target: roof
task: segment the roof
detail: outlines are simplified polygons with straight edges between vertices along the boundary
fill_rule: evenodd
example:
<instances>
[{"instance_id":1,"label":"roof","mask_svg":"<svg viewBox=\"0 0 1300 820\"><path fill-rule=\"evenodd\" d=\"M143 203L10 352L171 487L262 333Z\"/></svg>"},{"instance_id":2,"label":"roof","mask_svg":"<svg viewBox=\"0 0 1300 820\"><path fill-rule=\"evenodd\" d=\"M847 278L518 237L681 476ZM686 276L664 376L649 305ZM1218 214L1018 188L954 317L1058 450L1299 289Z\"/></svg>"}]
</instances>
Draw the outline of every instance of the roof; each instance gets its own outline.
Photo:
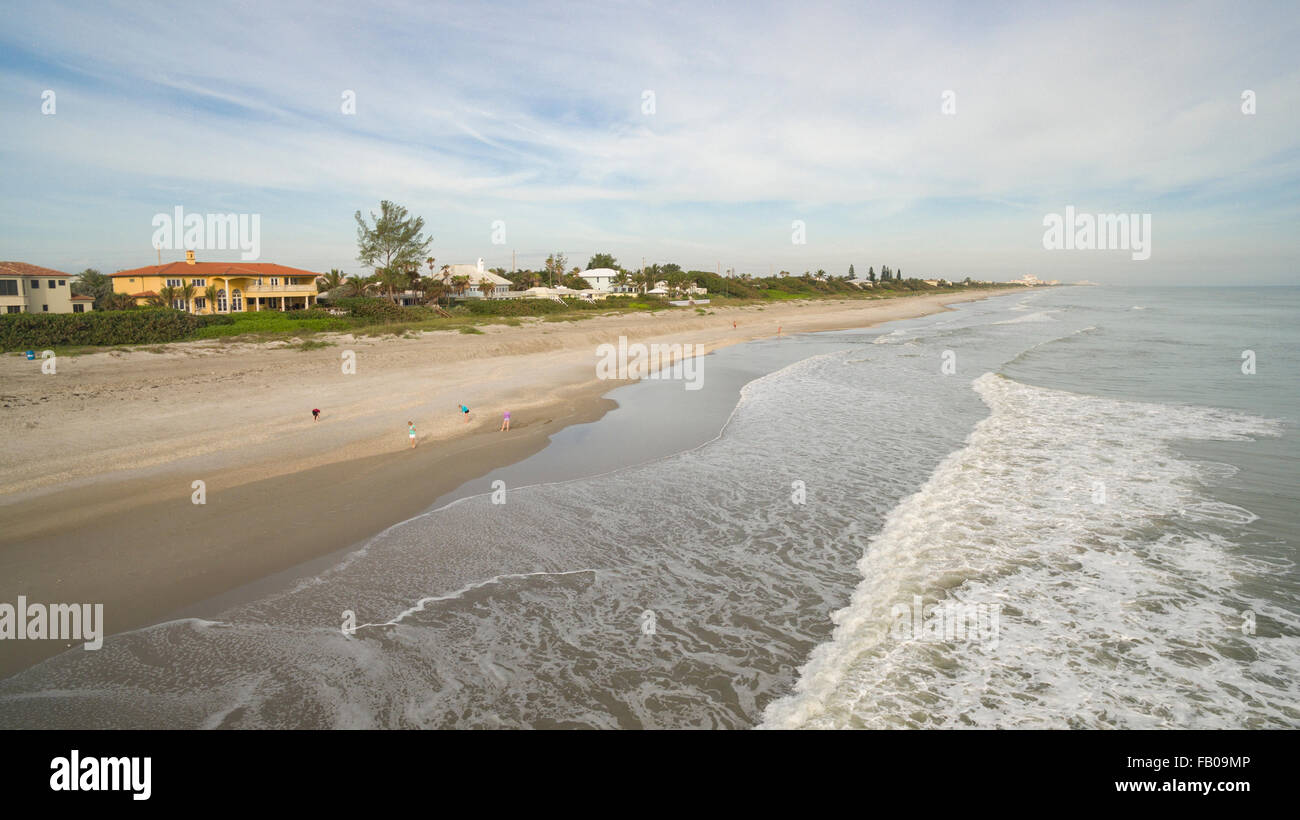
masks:
<instances>
[{"instance_id":1,"label":"roof","mask_svg":"<svg viewBox=\"0 0 1300 820\"><path fill-rule=\"evenodd\" d=\"M616 277L620 272L611 268L597 268L583 271L578 275L584 278L588 278L593 276L598 277Z\"/></svg>"},{"instance_id":2,"label":"roof","mask_svg":"<svg viewBox=\"0 0 1300 820\"><path fill-rule=\"evenodd\" d=\"M315 277L320 275L312 271L270 263L197 262L190 264L184 261L176 261L161 265L154 265L108 274L111 277L178 276L201 277L228 276L308 276Z\"/></svg>"},{"instance_id":3,"label":"roof","mask_svg":"<svg viewBox=\"0 0 1300 820\"><path fill-rule=\"evenodd\" d=\"M95 297L90 296L86 295L74 295L69 298L74 301L94 301Z\"/></svg>"},{"instance_id":4,"label":"roof","mask_svg":"<svg viewBox=\"0 0 1300 820\"><path fill-rule=\"evenodd\" d=\"M21 262L4 261L0 263L0 275L11 276L52 277L72 278L69 274L56 270Z\"/></svg>"},{"instance_id":5,"label":"roof","mask_svg":"<svg viewBox=\"0 0 1300 820\"><path fill-rule=\"evenodd\" d=\"M477 265L471 264L453 264L448 266L447 276L468 276L470 283L475 285L484 280L489 281L496 285L513 285L510 280L488 271L479 271Z\"/></svg>"}]
</instances>

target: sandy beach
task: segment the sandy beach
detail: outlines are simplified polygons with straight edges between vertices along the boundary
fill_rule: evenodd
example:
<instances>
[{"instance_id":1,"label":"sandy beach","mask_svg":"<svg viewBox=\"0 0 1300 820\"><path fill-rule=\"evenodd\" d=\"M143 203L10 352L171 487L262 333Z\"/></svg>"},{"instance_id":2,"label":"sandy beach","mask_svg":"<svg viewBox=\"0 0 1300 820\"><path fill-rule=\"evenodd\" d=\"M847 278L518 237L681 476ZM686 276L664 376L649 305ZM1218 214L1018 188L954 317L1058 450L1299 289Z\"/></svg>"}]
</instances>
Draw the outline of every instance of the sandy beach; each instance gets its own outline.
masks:
<instances>
[{"instance_id":1,"label":"sandy beach","mask_svg":"<svg viewBox=\"0 0 1300 820\"><path fill-rule=\"evenodd\" d=\"M415 338L326 336L331 346L303 351L281 342L261 344L198 342L60 358L55 375L41 375L39 364L17 356L2 357L0 408L10 435L0 466L0 600L103 602L109 633L145 626L202 600L353 545L427 508L439 495L543 448L550 435L568 425L597 419L615 404L602 396L621 383L596 379L596 346L626 336L632 342L697 344L708 350L776 334L860 327L937 312L946 304L983 298L996 290L869 301L799 301L763 306L605 316L570 322L525 321L521 326L484 326L481 335L442 330ZM8 642L0 654L0 678L67 648L53 641ZM406 420L414 420L420 446L407 448ZM205 482L206 504L192 503L194 481ZM497 433L504 409L512 413L512 431ZM347 351L355 352L355 374L340 366ZM463 402L473 411L465 424L457 408ZM312 422L311 409L322 409L321 421Z\"/></svg>"}]
</instances>

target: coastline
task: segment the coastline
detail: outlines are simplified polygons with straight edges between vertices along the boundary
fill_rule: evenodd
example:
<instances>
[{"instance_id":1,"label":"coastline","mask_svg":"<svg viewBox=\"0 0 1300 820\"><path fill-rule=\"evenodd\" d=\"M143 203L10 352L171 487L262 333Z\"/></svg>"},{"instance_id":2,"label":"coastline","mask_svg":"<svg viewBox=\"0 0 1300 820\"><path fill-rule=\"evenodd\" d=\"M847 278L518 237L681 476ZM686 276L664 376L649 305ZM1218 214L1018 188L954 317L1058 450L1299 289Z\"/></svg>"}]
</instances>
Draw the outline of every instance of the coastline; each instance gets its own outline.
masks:
<instances>
[{"instance_id":1,"label":"coastline","mask_svg":"<svg viewBox=\"0 0 1300 820\"><path fill-rule=\"evenodd\" d=\"M26 445L0 463L0 599L104 603L109 634L149 625L175 612L356 544L429 508L434 499L474 479L540 451L562 428L598 419L616 405L604 395L627 382L597 381L592 364L596 345L626 335L632 341L698 343L707 351L772 335L864 327L943 311L947 304L983 299L1007 290L981 290L870 301L812 302L720 309L705 314L619 315L572 322L484 328L483 335L440 332L413 339L342 339L332 348L304 353L258 344L214 360L203 343L163 353L95 354L61 363L60 373L72 378L53 384L19 373L21 362L6 362L6 403L22 402L17 418L28 423ZM51 406L36 396L64 391L52 407L67 406L112 384L119 392L93 421L112 433L133 429L154 410L166 423L148 446L102 434L83 442L81 472L65 458L38 459L29 454L78 440L67 430L88 420L76 406L60 423L43 424ZM218 418L265 419L263 427L222 442L223 425L184 444L165 432L215 414ZM0 656L0 679L68 648L58 641L8 642ZM224 391L197 389L186 368L207 368ZM343 349L357 350L358 376L340 376L337 360ZM409 452L401 435L407 417L415 417L421 445ZM263 392L269 379L290 365L295 380L273 392ZM500 407L509 407L517 423L509 435L496 433ZM476 411L470 424L460 424L452 408L462 399ZM193 479L206 481L207 504L191 504ZM322 423L301 420L312 406L327 405ZM311 395L334 395L313 405ZM136 381L113 385L119 375Z\"/></svg>"}]
</instances>

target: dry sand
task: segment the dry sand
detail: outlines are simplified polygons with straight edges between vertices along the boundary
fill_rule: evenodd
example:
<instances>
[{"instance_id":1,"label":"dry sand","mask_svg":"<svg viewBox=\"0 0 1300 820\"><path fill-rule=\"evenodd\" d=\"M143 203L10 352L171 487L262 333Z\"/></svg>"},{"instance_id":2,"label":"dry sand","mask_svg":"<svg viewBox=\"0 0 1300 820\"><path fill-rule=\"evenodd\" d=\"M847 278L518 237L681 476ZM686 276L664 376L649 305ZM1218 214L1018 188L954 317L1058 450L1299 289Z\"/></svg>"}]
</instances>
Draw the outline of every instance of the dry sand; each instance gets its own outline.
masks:
<instances>
[{"instance_id":1,"label":"dry sand","mask_svg":"<svg viewBox=\"0 0 1300 820\"><path fill-rule=\"evenodd\" d=\"M276 344L200 342L166 345L160 351L106 352L58 359L56 375L41 375L40 360L0 356L0 419L7 434L0 458L0 601L102 603L110 634L153 623L185 607L322 555L344 549L422 511L441 494L543 448L549 435L569 424L594 420L615 405L600 396L622 383L596 380L596 347L624 335L632 342L694 343L707 350L774 334L861 327L936 312L945 304L986 297L988 290L879 300L799 301L755 307L718 308L705 315L687 310L602 316L567 323L525 319L521 326L484 326L483 335L428 331L417 338L320 336L335 346L303 351ZM0 678L67 648L55 641L6 641L0 644ZM206 483L206 505L191 503L196 479ZM415 420L420 446L408 449L406 420ZM343 373L343 352L355 352L355 374ZM512 411L512 431L496 432L505 409ZM466 425L457 409L463 402L473 411ZM319 423L310 418L313 407L323 410Z\"/></svg>"}]
</instances>

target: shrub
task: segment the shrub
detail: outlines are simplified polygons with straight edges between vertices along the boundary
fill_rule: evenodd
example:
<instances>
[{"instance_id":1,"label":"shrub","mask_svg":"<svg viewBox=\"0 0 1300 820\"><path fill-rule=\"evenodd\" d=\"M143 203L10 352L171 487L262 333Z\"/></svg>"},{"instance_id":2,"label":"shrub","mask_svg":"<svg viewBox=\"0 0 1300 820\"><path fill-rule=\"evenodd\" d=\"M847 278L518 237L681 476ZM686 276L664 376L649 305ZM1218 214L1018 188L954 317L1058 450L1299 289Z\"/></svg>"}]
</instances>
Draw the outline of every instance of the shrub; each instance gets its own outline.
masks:
<instances>
[{"instance_id":1,"label":"shrub","mask_svg":"<svg viewBox=\"0 0 1300 820\"><path fill-rule=\"evenodd\" d=\"M435 317L437 314L429 308L417 306L413 307L404 307L386 299L367 297L347 297L333 300L332 306L347 310L349 315L373 322L407 322L418 321Z\"/></svg>"},{"instance_id":2,"label":"shrub","mask_svg":"<svg viewBox=\"0 0 1300 820\"><path fill-rule=\"evenodd\" d=\"M22 313L0 315L0 350L8 351L59 346L100 345L134 345L166 343L181 340L203 327L232 323L230 315L195 315L167 308L125 311L111 311L70 314Z\"/></svg>"},{"instance_id":3,"label":"shrub","mask_svg":"<svg viewBox=\"0 0 1300 820\"><path fill-rule=\"evenodd\" d=\"M464 307L470 315L491 316L534 316L550 314L569 310L567 306L548 299L515 299L480 300L467 301L457 307Z\"/></svg>"}]
</instances>

